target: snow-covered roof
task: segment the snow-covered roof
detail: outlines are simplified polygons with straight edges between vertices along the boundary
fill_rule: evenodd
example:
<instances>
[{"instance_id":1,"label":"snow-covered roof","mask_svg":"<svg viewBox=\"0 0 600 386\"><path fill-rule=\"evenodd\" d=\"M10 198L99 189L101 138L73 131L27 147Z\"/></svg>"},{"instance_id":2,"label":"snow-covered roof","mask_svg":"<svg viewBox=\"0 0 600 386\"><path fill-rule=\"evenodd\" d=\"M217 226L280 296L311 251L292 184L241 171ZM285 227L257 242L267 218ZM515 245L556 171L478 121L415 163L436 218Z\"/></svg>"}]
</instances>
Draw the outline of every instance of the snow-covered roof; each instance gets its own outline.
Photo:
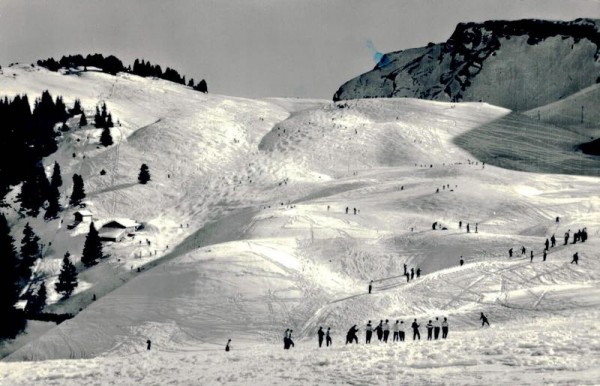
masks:
<instances>
[{"instance_id":1,"label":"snow-covered roof","mask_svg":"<svg viewBox=\"0 0 600 386\"><path fill-rule=\"evenodd\" d=\"M82 216L93 216L93 215L90 211L86 210L78 210L80 211L76 211L75 214L80 214Z\"/></svg>"},{"instance_id":2,"label":"snow-covered roof","mask_svg":"<svg viewBox=\"0 0 600 386\"><path fill-rule=\"evenodd\" d=\"M106 222L103 226L104 227L109 224L113 223L117 223L120 225L125 228L136 227L140 226L141 224L133 220L125 218L116 218L118 219L113 219Z\"/></svg>"}]
</instances>

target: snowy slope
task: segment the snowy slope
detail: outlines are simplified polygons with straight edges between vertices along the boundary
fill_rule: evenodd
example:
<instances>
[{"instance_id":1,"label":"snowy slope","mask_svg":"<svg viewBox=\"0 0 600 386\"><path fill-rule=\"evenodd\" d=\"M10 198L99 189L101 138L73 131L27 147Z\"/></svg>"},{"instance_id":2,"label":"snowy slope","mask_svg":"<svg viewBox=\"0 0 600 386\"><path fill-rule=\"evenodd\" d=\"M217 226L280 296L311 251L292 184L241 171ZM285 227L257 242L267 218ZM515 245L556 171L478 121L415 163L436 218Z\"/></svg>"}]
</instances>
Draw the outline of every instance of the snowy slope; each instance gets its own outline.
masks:
<instances>
[{"instance_id":1,"label":"snowy slope","mask_svg":"<svg viewBox=\"0 0 600 386\"><path fill-rule=\"evenodd\" d=\"M374 69L347 82L338 89L333 100L385 97L407 97L447 101L481 101L519 111L524 111L556 101L596 83L600 73L599 50L600 37L597 20L579 19L571 22L561 22L534 20L502 21L489 21L482 23L460 23L447 42L424 47L385 54Z\"/></svg>"},{"instance_id":2,"label":"snowy slope","mask_svg":"<svg viewBox=\"0 0 600 386\"><path fill-rule=\"evenodd\" d=\"M115 78L92 73L71 77L15 69L17 78L0 77L0 87L13 93L48 88L68 98L80 97L88 110L99 95L106 95L109 110L122 122L123 139L118 148L96 149L93 137L84 158L70 159L79 132L69 133L57 155L65 176L76 169L83 171L91 207L98 219L128 216L150 224L141 238L151 237L159 255L135 259L135 252L148 252L135 241L110 245L111 258L80 275L91 288L76 295L73 301L52 306L60 310L86 306L79 314L32 341L0 363L0 384L167 384L428 384L538 384L545 381L560 384L594 384L600 377L598 370L600 281L598 177L521 172L484 165L454 142L465 137L464 144L500 155L510 145L494 136L467 136L490 123L514 134L513 115L506 109L478 103L455 104L407 99L361 100L328 105L318 101L272 100L257 101L200 94L166 82L121 75ZM362 346L366 320L418 318L422 326L434 316L448 316L452 330L448 341ZM54 235L54 247L45 260L60 259L63 247L78 251L83 237L40 221L33 227ZM330 353L316 347L315 332L320 325L332 327L335 349ZM585 227L591 237L586 243L562 246L561 234ZM154 180L147 186L134 184L140 162L148 162ZM344 334L354 324L359 324L361 346L343 347ZM284 329L293 327L297 346L287 353L279 346ZM508 258L507 250L523 246L535 250L534 264L524 257ZM559 242L543 264L540 257L544 240L555 232ZM407 284L402 274L404 264L423 269L423 276ZM113 165L114 184L99 179L98 170ZM481 310L489 316L493 328L480 330L478 318ZM227 339L232 337L234 350L227 354L222 350ZM579 252L580 266L568 264L574 252ZM460 220L471 225L470 234L457 227ZM374 294L366 294L367 282L374 279ZM15 233L25 224L13 217ZM550 161L553 156L540 150L536 155ZM518 125L540 125L521 117ZM145 339L152 339L153 350L145 351ZM431 230L435 220L448 230ZM92 292L100 295L96 302L90 302ZM139 274L129 266L145 268ZM458 268L460 255L467 263Z\"/></svg>"}]
</instances>

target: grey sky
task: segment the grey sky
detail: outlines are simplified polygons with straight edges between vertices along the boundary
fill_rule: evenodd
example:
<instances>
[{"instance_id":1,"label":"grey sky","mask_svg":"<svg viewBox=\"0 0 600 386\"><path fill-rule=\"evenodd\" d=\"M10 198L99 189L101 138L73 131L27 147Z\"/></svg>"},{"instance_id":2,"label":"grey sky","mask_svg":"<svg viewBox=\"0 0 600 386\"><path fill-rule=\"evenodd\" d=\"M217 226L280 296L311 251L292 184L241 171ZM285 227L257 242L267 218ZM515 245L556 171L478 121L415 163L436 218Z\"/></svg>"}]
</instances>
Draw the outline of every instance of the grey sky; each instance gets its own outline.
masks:
<instances>
[{"instance_id":1,"label":"grey sky","mask_svg":"<svg viewBox=\"0 0 600 386\"><path fill-rule=\"evenodd\" d=\"M173 1L139 0L0 0L0 66L14 62L29 62L50 56L58 58L64 54L93 53L114 54L128 64L136 57L148 59L154 63L175 68L188 77L207 80L210 92L249 97L285 96L331 98L339 84L374 67L373 52L368 46L371 41L376 51L386 52L409 48L446 40L458 22L497 19L539 18L570 20L580 17L600 18L600 2L593 0L508 0L501 1L475 0L460 1L438 0L186 0Z\"/></svg>"}]
</instances>

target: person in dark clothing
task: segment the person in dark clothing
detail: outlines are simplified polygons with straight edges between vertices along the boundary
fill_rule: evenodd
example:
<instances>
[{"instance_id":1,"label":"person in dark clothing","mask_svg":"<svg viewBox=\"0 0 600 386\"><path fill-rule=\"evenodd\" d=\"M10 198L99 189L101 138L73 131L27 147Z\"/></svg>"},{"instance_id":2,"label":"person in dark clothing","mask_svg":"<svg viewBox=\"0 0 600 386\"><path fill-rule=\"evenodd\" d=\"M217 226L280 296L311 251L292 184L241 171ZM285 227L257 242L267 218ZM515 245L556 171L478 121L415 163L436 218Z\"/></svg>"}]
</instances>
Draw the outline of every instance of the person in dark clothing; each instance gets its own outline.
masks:
<instances>
[{"instance_id":1,"label":"person in dark clothing","mask_svg":"<svg viewBox=\"0 0 600 386\"><path fill-rule=\"evenodd\" d=\"M545 249L543 252L543 261L546 261L547 253L547 252Z\"/></svg>"},{"instance_id":2,"label":"person in dark clothing","mask_svg":"<svg viewBox=\"0 0 600 386\"><path fill-rule=\"evenodd\" d=\"M467 233L470 233L470 224L467 224L466 227Z\"/></svg>"},{"instance_id":3,"label":"person in dark clothing","mask_svg":"<svg viewBox=\"0 0 600 386\"><path fill-rule=\"evenodd\" d=\"M151 340L148 339L146 343L147 343L147 350L150 350L151 348Z\"/></svg>"},{"instance_id":4,"label":"person in dark clothing","mask_svg":"<svg viewBox=\"0 0 600 386\"><path fill-rule=\"evenodd\" d=\"M573 238L573 240L572 244L574 244L578 241L580 233L580 230L578 230L578 231L574 233Z\"/></svg>"},{"instance_id":5,"label":"person in dark clothing","mask_svg":"<svg viewBox=\"0 0 600 386\"><path fill-rule=\"evenodd\" d=\"M328 327L326 334L326 345L328 348L331 344L332 346L332 339L330 335L330 327Z\"/></svg>"},{"instance_id":6,"label":"person in dark clothing","mask_svg":"<svg viewBox=\"0 0 600 386\"><path fill-rule=\"evenodd\" d=\"M231 339L228 339L228 341L225 348L225 351L228 352L230 351L230 345Z\"/></svg>"},{"instance_id":7,"label":"person in dark clothing","mask_svg":"<svg viewBox=\"0 0 600 386\"><path fill-rule=\"evenodd\" d=\"M550 239L551 243L551 247L555 247L556 243L556 239L554 234L553 234Z\"/></svg>"},{"instance_id":8,"label":"person in dark clothing","mask_svg":"<svg viewBox=\"0 0 600 386\"><path fill-rule=\"evenodd\" d=\"M463 266L464 265L464 261L462 256L461 255L460 262L460 266Z\"/></svg>"},{"instance_id":9,"label":"person in dark clothing","mask_svg":"<svg viewBox=\"0 0 600 386\"><path fill-rule=\"evenodd\" d=\"M322 327L319 327L318 334L318 341L319 347L322 347L322 345L324 338L325 333L324 332L322 329Z\"/></svg>"},{"instance_id":10,"label":"person in dark clothing","mask_svg":"<svg viewBox=\"0 0 600 386\"><path fill-rule=\"evenodd\" d=\"M482 319L482 329L486 323L489 327L490 326L489 322L487 318L483 313L482 311L480 318L481 321Z\"/></svg>"},{"instance_id":11,"label":"person in dark clothing","mask_svg":"<svg viewBox=\"0 0 600 386\"><path fill-rule=\"evenodd\" d=\"M399 320L397 320L393 327L393 342L398 341L399 339Z\"/></svg>"},{"instance_id":12,"label":"person in dark clothing","mask_svg":"<svg viewBox=\"0 0 600 386\"><path fill-rule=\"evenodd\" d=\"M437 222L434 222L432 225L432 230L436 230Z\"/></svg>"},{"instance_id":13,"label":"person in dark clothing","mask_svg":"<svg viewBox=\"0 0 600 386\"><path fill-rule=\"evenodd\" d=\"M546 238L545 245L545 249L546 251L550 249L549 248L550 243L548 238Z\"/></svg>"},{"instance_id":14,"label":"person in dark clothing","mask_svg":"<svg viewBox=\"0 0 600 386\"><path fill-rule=\"evenodd\" d=\"M383 320L381 320L380 323L375 329L377 336L378 340L381 341L382 341L383 337Z\"/></svg>"},{"instance_id":15,"label":"person in dark clothing","mask_svg":"<svg viewBox=\"0 0 600 386\"><path fill-rule=\"evenodd\" d=\"M571 264L574 263L577 265L578 265L578 261L579 257L578 256L578 252L576 252L573 256L573 258L571 262Z\"/></svg>"},{"instance_id":16,"label":"person in dark clothing","mask_svg":"<svg viewBox=\"0 0 600 386\"><path fill-rule=\"evenodd\" d=\"M421 273L421 271L419 267L416 272L417 278L419 278Z\"/></svg>"},{"instance_id":17,"label":"person in dark clothing","mask_svg":"<svg viewBox=\"0 0 600 386\"><path fill-rule=\"evenodd\" d=\"M404 271L404 275L408 274L407 273L407 265L405 264L403 265Z\"/></svg>"},{"instance_id":18,"label":"person in dark clothing","mask_svg":"<svg viewBox=\"0 0 600 386\"><path fill-rule=\"evenodd\" d=\"M371 321L369 320L366 326L366 344L370 344L371 339L372 335L373 327L372 329Z\"/></svg>"},{"instance_id":19,"label":"person in dark clothing","mask_svg":"<svg viewBox=\"0 0 600 386\"><path fill-rule=\"evenodd\" d=\"M564 245L567 245L569 237L570 237L570 231L569 229L566 233L565 231L564 240Z\"/></svg>"},{"instance_id":20,"label":"person in dark clothing","mask_svg":"<svg viewBox=\"0 0 600 386\"><path fill-rule=\"evenodd\" d=\"M357 212L356 208L353 208L354 214L355 216L357 213Z\"/></svg>"},{"instance_id":21,"label":"person in dark clothing","mask_svg":"<svg viewBox=\"0 0 600 386\"><path fill-rule=\"evenodd\" d=\"M582 231L581 238L581 242L585 242L587 239L588 238L587 229L584 227Z\"/></svg>"},{"instance_id":22,"label":"person in dark clothing","mask_svg":"<svg viewBox=\"0 0 600 386\"><path fill-rule=\"evenodd\" d=\"M348 214L349 208L350 207L346 207L345 212L346 210L346 214Z\"/></svg>"},{"instance_id":23,"label":"person in dark clothing","mask_svg":"<svg viewBox=\"0 0 600 386\"><path fill-rule=\"evenodd\" d=\"M462 221L459 221L459 229L462 229Z\"/></svg>"},{"instance_id":24,"label":"person in dark clothing","mask_svg":"<svg viewBox=\"0 0 600 386\"><path fill-rule=\"evenodd\" d=\"M291 328L288 333L288 342L290 347L294 347L295 346L293 341L292 338L292 334L293 330Z\"/></svg>"},{"instance_id":25,"label":"person in dark clothing","mask_svg":"<svg viewBox=\"0 0 600 386\"><path fill-rule=\"evenodd\" d=\"M358 339L356 333L359 330L355 327L357 326L355 325L348 330L346 340L346 344L350 343L351 344L354 340L357 345L358 343Z\"/></svg>"},{"instance_id":26,"label":"person in dark clothing","mask_svg":"<svg viewBox=\"0 0 600 386\"><path fill-rule=\"evenodd\" d=\"M414 268L411 268L411 280L413 280L415 275L415 273Z\"/></svg>"},{"instance_id":27,"label":"person in dark clothing","mask_svg":"<svg viewBox=\"0 0 600 386\"><path fill-rule=\"evenodd\" d=\"M407 271L405 274L407 281L408 283L410 279L410 275Z\"/></svg>"},{"instance_id":28,"label":"person in dark clothing","mask_svg":"<svg viewBox=\"0 0 600 386\"><path fill-rule=\"evenodd\" d=\"M513 248L510 248L508 252L509 252L509 257L512 257L513 253Z\"/></svg>"},{"instance_id":29,"label":"person in dark clothing","mask_svg":"<svg viewBox=\"0 0 600 386\"><path fill-rule=\"evenodd\" d=\"M399 340L401 341L405 341L405 327L403 321L400 322L399 331Z\"/></svg>"},{"instance_id":30,"label":"person in dark clothing","mask_svg":"<svg viewBox=\"0 0 600 386\"><path fill-rule=\"evenodd\" d=\"M475 229L475 233L478 233L478 223L476 223Z\"/></svg>"},{"instance_id":31,"label":"person in dark clothing","mask_svg":"<svg viewBox=\"0 0 600 386\"><path fill-rule=\"evenodd\" d=\"M533 251L531 251L530 258L530 262L532 262L534 257L534 255Z\"/></svg>"},{"instance_id":32,"label":"person in dark clothing","mask_svg":"<svg viewBox=\"0 0 600 386\"><path fill-rule=\"evenodd\" d=\"M526 249L523 245L521 250L522 256L524 255L526 255Z\"/></svg>"},{"instance_id":33,"label":"person in dark clothing","mask_svg":"<svg viewBox=\"0 0 600 386\"><path fill-rule=\"evenodd\" d=\"M448 332L448 324L447 319L445 316L444 319L441 325L442 325L442 338L445 339L447 338Z\"/></svg>"},{"instance_id":34,"label":"person in dark clothing","mask_svg":"<svg viewBox=\"0 0 600 386\"><path fill-rule=\"evenodd\" d=\"M437 316L433 324L434 326L434 339L437 340L439 339L440 327L440 322L438 317Z\"/></svg>"},{"instance_id":35,"label":"person in dark clothing","mask_svg":"<svg viewBox=\"0 0 600 386\"><path fill-rule=\"evenodd\" d=\"M559 218L560 220L559 216L557 216L555 222L558 223L559 223Z\"/></svg>"},{"instance_id":36,"label":"person in dark clothing","mask_svg":"<svg viewBox=\"0 0 600 386\"><path fill-rule=\"evenodd\" d=\"M415 340L418 338L420 341L420 336L419 327L420 327L417 323L417 319L414 319L414 321L411 326L413 330L413 340Z\"/></svg>"},{"instance_id":37,"label":"person in dark clothing","mask_svg":"<svg viewBox=\"0 0 600 386\"><path fill-rule=\"evenodd\" d=\"M289 345L288 336L289 329L286 329L284 333L284 339L283 337L284 345L284 349L289 349Z\"/></svg>"},{"instance_id":38,"label":"person in dark clothing","mask_svg":"<svg viewBox=\"0 0 600 386\"><path fill-rule=\"evenodd\" d=\"M434 327L431 320L430 319L427 325L426 324L427 332L427 340L432 340L433 336L432 335L433 331L433 327Z\"/></svg>"},{"instance_id":39,"label":"person in dark clothing","mask_svg":"<svg viewBox=\"0 0 600 386\"><path fill-rule=\"evenodd\" d=\"M368 293L371 294L372 288L372 286L373 280L371 280L368 287Z\"/></svg>"}]
</instances>

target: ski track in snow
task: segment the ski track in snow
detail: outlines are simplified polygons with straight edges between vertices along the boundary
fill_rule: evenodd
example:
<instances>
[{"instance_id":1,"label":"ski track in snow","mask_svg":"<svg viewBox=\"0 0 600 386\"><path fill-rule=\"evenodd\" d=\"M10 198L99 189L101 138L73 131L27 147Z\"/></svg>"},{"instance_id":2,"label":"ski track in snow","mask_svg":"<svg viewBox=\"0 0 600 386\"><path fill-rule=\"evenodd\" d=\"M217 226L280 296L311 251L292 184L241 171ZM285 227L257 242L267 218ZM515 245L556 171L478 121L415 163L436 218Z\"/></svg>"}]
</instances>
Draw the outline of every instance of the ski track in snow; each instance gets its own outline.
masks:
<instances>
[{"instance_id":1,"label":"ski track in snow","mask_svg":"<svg viewBox=\"0 0 600 386\"><path fill-rule=\"evenodd\" d=\"M71 231L57 223L34 219L29 221L44 240L53 240L35 270L49 276L50 311L77 312L77 316L32 339L0 363L0 385L127 384L325 384L597 384L600 377L600 328L598 324L600 297L599 225L597 177L517 172L482 164L453 142L459 136L483 143L492 154L495 132L463 135L492 122L499 131L509 131L515 124L529 124L504 109L477 103L453 104L406 99L350 101L344 110L329 102L280 99L253 100L202 94L168 82L122 74L116 77L90 72L73 77L22 67L5 69L0 84L3 93L37 95L46 88L69 104L78 97L88 112L104 100L119 126L112 129L115 145L97 148L101 131L90 127L65 133L59 151L43 161L48 169L57 160L63 172L62 197L70 193L72 173L83 174L89 207L98 226L115 217L129 217L146 225L136 238L104 246L110 257L80 274L80 286L70 300L58 302L52 284L67 249L77 262L88 227L83 223ZM424 338L426 321L437 316L450 319L449 340L412 342L410 328L405 343L363 345L366 320L419 320ZM562 234L586 227L591 238L585 243L561 245ZM332 327L334 348L316 348L317 327ZM285 328L293 328L296 348L283 351L280 339ZM343 345L345 333L355 323L359 328L359 345ZM148 163L152 180L146 185L136 184L140 163ZM550 249L546 263L541 262L543 242L555 232L558 246ZM422 277L406 282L402 265L423 269ZM522 244L536 253L533 264L517 253ZM25 224L8 211L17 236ZM492 327L480 328L479 312L487 314ZM62 217L68 223L76 209L64 206ZM580 265L569 264L574 252L580 252ZM224 353L226 339L232 338L233 352ZM431 230L435 220L448 230ZM145 350L145 339L152 339L152 351ZM373 278L373 294L367 294L367 284ZM538 121L527 129L545 130ZM506 256L510 246L516 251L513 259ZM503 142L497 149L520 145ZM537 157L547 156L536 147ZM466 265L457 266L461 255Z\"/></svg>"}]
</instances>

